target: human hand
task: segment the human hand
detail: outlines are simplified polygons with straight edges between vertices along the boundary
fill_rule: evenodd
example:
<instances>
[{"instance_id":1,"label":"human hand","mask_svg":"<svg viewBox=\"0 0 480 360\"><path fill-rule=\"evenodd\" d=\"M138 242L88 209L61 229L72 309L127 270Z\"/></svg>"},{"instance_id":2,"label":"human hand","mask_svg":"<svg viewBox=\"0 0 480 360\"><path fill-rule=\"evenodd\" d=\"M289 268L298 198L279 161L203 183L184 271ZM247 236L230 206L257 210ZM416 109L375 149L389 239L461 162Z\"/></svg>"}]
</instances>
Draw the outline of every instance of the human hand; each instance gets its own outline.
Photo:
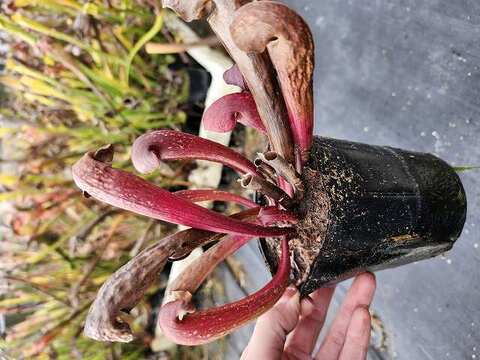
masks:
<instances>
[{"instance_id":1,"label":"human hand","mask_svg":"<svg viewBox=\"0 0 480 360\"><path fill-rule=\"evenodd\" d=\"M368 309L373 299L376 286L375 278L372 273L363 273L356 277L345 298L330 328L317 353L312 355L319 334L324 324L329 305L335 288L321 288L300 301L299 291L294 287L289 287L275 306L258 319L252 336L242 355L241 360L273 359L292 360L305 360L309 359L322 360L365 360L370 337L371 318Z\"/></svg>"}]
</instances>

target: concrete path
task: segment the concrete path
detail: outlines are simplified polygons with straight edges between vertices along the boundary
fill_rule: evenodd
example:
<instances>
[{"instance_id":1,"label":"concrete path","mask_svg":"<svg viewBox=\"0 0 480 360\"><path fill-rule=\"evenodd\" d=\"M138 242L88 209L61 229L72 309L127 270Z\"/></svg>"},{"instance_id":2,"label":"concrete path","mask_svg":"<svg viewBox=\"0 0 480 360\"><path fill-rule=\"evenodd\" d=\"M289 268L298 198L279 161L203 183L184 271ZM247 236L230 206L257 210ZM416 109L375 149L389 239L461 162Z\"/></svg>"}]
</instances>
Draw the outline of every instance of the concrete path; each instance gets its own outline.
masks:
<instances>
[{"instance_id":1,"label":"concrete path","mask_svg":"<svg viewBox=\"0 0 480 360\"><path fill-rule=\"evenodd\" d=\"M315 97L316 101L316 134L374 144L393 146L418 151L434 153L455 166L480 165L480 2L471 0L440 1L436 0L416 1L291 0L285 1L305 17L314 34L316 45ZM375 336L370 353L370 359L480 359L480 171L469 171L461 174L468 198L468 217L464 231L453 250L441 257L378 273L378 290L372 310L379 319L375 323ZM254 243L239 254L247 269L249 290L257 289L269 279ZM232 336L229 358L237 358L250 335L250 326ZM335 309L345 292L346 284L340 284L334 301ZM240 290L227 281L228 293L237 298L241 296Z\"/></svg>"}]
</instances>

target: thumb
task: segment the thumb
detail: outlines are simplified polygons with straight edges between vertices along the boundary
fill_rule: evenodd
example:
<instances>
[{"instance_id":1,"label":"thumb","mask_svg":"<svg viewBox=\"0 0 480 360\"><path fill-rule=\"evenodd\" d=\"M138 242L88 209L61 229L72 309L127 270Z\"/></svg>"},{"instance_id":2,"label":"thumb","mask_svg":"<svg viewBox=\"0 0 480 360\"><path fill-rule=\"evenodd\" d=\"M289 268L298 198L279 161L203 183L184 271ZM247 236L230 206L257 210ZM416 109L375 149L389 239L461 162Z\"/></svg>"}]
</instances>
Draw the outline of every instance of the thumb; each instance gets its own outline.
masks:
<instances>
[{"instance_id":1,"label":"thumb","mask_svg":"<svg viewBox=\"0 0 480 360\"><path fill-rule=\"evenodd\" d=\"M289 286L276 304L267 312L258 318L254 331L249 343L243 353L241 359L244 360L267 359L280 359L283 352L286 336L294 329L298 322L300 311L300 295L295 286Z\"/></svg>"}]
</instances>

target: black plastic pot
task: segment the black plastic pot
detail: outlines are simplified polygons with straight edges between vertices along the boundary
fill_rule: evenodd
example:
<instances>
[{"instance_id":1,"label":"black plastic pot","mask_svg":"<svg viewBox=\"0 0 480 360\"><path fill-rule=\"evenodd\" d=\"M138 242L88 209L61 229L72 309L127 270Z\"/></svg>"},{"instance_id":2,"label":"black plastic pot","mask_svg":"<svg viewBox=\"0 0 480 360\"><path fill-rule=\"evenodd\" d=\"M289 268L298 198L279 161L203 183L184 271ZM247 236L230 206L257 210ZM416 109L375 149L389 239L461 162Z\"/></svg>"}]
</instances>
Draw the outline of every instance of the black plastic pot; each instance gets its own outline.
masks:
<instances>
[{"instance_id":1,"label":"black plastic pot","mask_svg":"<svg viewBox=\"0 0 480 360\"><path fill-rule=\"evenodd\" d=\"M298 227L298 235L290 242L293 253L293 276L303 296L320 287L340 281L366 270L373 271L397 266L432 257L449 250L460 235L466 218L466 199L464 189L458 176L452 168L442 160L430 154L410 152L389 147L376 146L325 138L315 137L309 161L302 175L306 186L306 197L299 203L298 210L301 221ZM279 252L277 239L261 239L261 248L272 273L276 268Z\"/></svg>"}]
</instances>

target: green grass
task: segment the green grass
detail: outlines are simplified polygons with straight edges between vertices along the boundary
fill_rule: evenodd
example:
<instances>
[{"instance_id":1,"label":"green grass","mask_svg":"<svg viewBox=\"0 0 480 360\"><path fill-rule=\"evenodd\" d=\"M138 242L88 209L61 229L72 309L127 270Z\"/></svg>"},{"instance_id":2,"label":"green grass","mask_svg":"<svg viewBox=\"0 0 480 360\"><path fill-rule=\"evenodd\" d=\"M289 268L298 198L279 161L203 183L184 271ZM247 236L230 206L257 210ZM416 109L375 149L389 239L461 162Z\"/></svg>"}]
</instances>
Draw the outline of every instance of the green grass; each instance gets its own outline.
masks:
<instances>
[{"instance_id":1,"label":"green grass","mask_svg":"<svg viewBox=\"0 0 480 360\"><path fill-rule=\"evenodd\" d=\"M13 12L0 13L0 30L10 34L9 44L12 50L0 79L0 83L8 94L8 100L1 110L3 116L14 122L13 126L0 128L0 139L11 155L0 163L16 164L17 172L0 172L0 200L13 202L16 209L11 225L14 235L1 235L3 249L1 271L8 281L8 291L0 296L0 310L7 318L7 337L0 341L0 348L13 358L66 359L137 359L147 357L149 337L145 333L152 311L148 296L134 311L136 319L134 330L140 339L131 344L109 344L93 341L82 336L82 329L87 310L104 280L131 256L130 252L137 242L146 239L145 245L173 230L160 222L149 228L147 219L109 208L90 199L83 198L71 180L70 167L85 152L112 142L117 150L115 161L118 166L132 171L129 159L130 145L137 136L151 129L181 127L187 117L180 108L187 98L186 75L183 71L172 72L167 68L176 58L170 55L147 56L142 48L147 41L165 42L162 11L132 0L90 1L86 3L74 0L15 0ZM174 165L175 176L169 177L155 173L147 178L164 187L188 185L183 169ZM151 295L162 289L160 285L150 290Z\"/></svg>"}]
</instances>

